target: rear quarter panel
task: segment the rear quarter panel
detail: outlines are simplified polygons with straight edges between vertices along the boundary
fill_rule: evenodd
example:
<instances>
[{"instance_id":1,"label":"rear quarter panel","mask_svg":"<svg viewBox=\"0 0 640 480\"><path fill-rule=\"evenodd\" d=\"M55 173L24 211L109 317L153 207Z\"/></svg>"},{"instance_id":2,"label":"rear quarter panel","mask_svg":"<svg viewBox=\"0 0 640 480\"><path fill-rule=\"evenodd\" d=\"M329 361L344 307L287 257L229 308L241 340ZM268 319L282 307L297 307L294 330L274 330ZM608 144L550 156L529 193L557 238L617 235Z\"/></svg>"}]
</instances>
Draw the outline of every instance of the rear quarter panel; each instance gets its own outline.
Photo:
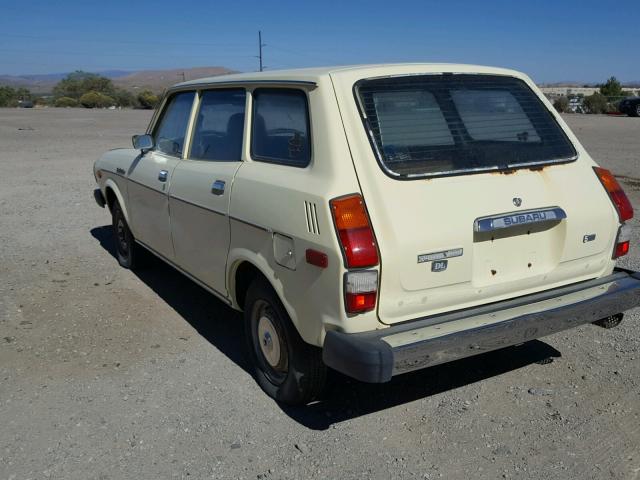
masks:
<instances>
[{"instance_id":1,"label":"rear quarter panel","mask_svg":"<svg viewBox=\"0 0 640 480\"><path fill-rule=\"evenodd\" d=\"M308 90L312 143L312 157L310 165L304 169L250 160L250 142L245 142L244 161L239 169L233 184L230 205L231 229L231 245L228 261L228 288L235 302L235 271L244 260L252 263L267 277L282 301L292 321L305 342L321 346L327 329L338 329L348 332L371 330L379 326L375 312L348 318L344 311L342 286L343 262L328 203L331 198L360 191L352 164L332 85L328 77L323 77L315 88ZM274 237L275 233L292 239L295 270L282 266L274 254ZM305 259L305 251L309 248L318 250L328 255L328 268L324 269L308 264ZM307 219L307 210L310 205L317 214L317 227L310 226Z\"/></svg>"}]
</instances>

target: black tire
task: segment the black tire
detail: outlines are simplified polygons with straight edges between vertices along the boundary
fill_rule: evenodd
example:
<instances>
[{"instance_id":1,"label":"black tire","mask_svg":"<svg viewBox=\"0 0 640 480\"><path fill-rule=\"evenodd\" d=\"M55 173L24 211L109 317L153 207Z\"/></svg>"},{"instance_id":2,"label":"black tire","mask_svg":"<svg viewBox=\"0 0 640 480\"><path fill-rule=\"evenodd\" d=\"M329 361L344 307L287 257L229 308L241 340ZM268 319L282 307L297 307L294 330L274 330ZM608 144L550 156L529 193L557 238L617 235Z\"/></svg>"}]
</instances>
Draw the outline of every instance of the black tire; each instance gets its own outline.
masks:
<instances>
[{"instance_id":1,"label":"black tire","mask_svg":"<svg viewBox=\"0 0 640 480\"><path fill-rule=\"evenodd\" d=\"M636 107L631 107L631 111L630 116L636 117L640 117L640 103L639 103L634 106Z\"/></svg>"},{"instance_id":2,"label":"black tire","mask_svg":"<svg viewBox=\"0 0 640 480\"><path fill-rule=\"evenodd\" d=\"M136 243L133 235L130 230L117 199L112 206L112 221L115 245L116 258L121 266L128 269L134 269L139 263L138 258L140 255L140 248Z\"/></svg>"},{"instance_id":3,"label":"black tire","mask_svg":"<svg viewBox=\"0 0 640 480\"><path fill-rule=\"evenodd\" d=\"M261 388L270 396L279 402L291 405L307 404L319 396L325 385L327 368L323 362L321 349L304 342L294 326L276 294L265 279L259 277L251 285L247 293L244 312L245 322L245 333L249 354L253 365L254 375Z\"/></svg>"}]
</instances>

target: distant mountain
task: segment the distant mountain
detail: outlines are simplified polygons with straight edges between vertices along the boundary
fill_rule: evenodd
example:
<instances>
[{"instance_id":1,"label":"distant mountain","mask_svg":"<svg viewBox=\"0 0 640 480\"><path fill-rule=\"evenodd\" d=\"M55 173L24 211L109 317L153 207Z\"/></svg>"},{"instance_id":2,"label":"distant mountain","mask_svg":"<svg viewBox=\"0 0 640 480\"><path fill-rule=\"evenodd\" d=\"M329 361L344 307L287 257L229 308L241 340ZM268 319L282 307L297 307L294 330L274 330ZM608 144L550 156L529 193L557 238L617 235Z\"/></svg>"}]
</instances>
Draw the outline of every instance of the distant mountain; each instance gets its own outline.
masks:
<instances>
[{"instance_id":1,"label":"distant mountain","mask_svg":"<svg viewBox=\"0 0 640 480\"><path fill-rule=\"evenodd\" d=\"M207 77L217 76L236 72L224 67L197 67L188 69L156 70L150 70L135 72L113 79L115 85L132 91L136 91L142 89L148 89L158 92L184 80L190 80Z\"/></svg>"},{"instance_id":2,"label":"distant mountain","mask_svg":"<svg viewBox=\"0 0 640 480\"><path fill-rule=\"evenodd\" d=\"M198 78L221 75L235 72L224 67L200 67L184 69L131 71L119 70L92 72L112 79L115 85L132 91L137 91L141 89L148 89L159 92L170 86L183 80L183 73L185 81ZM69 74L67 73L54 73L50 74L30 75L0 75L0 85L7 85L15 88L24 87L37 94L51 93L55 85Z\"/></svg>"}]
</instances>

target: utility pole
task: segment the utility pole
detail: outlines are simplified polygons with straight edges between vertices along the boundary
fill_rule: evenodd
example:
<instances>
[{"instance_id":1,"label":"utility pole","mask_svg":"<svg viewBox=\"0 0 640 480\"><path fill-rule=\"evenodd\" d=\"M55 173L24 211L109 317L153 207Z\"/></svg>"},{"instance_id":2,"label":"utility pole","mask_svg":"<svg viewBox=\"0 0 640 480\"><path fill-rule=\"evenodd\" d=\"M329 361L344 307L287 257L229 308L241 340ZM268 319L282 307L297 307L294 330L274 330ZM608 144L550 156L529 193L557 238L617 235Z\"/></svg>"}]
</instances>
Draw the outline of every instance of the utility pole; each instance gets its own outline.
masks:
<instances>
[{"instance_id":1,"label":"utility pole","mask_svg":"<svg viewBox=\"0 0 640 480\"><path fill-rule=\"evenodd\" d=\"M182 76L182 81L184 82L186 81L185 76L185 75L184 71L177 74Z\"/></svg>"},{"instance_id":2,"label":"utility pole","mask_svg":"<svg viewBox=\"0 0 640 480\"><path fill-rule=\"evenodd\" d=\"M267 45L262 43L261 32L261 31L258 32L259 46L259 53L258 57L259 61L259 71L262 72L263 70L263 59L262 48Z\"/></svg>"}]
</instances>

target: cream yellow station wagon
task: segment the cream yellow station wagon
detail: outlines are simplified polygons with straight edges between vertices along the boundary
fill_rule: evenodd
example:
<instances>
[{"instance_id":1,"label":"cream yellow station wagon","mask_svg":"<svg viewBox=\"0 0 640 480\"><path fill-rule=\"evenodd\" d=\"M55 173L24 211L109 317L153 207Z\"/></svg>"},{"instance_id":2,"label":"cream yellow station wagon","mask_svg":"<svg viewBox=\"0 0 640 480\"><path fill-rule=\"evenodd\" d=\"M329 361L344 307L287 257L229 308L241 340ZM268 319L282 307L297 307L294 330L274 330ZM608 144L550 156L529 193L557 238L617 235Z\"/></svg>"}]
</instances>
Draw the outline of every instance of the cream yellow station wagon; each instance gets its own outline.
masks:
<instances>
[{"instance_id":1,"label":"cream yellow station wagon","mask_svg":"<svg viewBox=\"0 0 640 480\"><path fill-rule=\"evenodd\" d=\"M96 201L111 211L120 265L134 269L144 250L152 252L235 309L243 311L249 350L260 386L275 399L292 404L309 402L321 392L328 367L365 382L387 382L394 375L517 344L589 322L609 327L619 324L623 312L640 304L640 274L616 268L616 259L629 251L628 220L634 215L629 201L610 171L598 167L560 117L528 77L512 70L454 64L400 64L306 69L230 75L181 83L169 90L145 134L133 137L133 149L110 150L95 163Z\"/></svg>"}]
</instances>

